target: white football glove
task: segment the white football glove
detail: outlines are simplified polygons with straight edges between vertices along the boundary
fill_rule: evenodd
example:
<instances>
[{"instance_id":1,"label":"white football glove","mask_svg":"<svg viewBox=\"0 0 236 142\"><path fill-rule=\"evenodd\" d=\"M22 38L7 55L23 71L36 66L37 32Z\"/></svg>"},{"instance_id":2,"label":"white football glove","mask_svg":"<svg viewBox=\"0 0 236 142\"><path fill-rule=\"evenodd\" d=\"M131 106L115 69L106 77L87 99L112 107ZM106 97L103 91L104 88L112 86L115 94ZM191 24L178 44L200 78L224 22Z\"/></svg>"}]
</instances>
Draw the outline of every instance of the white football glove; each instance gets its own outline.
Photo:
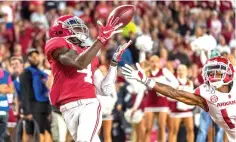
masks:
<instances>
[{"instance_id":1,"label":"white football glove","mask_svg":"<svg viewBox=\"0 0 236 142\"><path fill-rule=\"evenodd\" d=\"M140 67L139 63L136 63L136 66L138 70L134 70L132 67L127 64L126 63L124 67L122 67L122 74L123 74L125 78L130 79L135 79L140 82L146 85L147 87L152 88L155 86L155 81L151 79L146 76L144 70Z\"/></svg>"},{"instance_id":2,"label":"white football glove","mask_svg":"<svg viewBox=\"0 0 236 142\"><path fill-rule=\"evenodd\" d=\"M126 49L132 42L132 40L129 41L129 42L119 46L114 54L112 58L112 61L118 63L121 59L122 54L123 54Z\"/></svg>"}]
</instances>

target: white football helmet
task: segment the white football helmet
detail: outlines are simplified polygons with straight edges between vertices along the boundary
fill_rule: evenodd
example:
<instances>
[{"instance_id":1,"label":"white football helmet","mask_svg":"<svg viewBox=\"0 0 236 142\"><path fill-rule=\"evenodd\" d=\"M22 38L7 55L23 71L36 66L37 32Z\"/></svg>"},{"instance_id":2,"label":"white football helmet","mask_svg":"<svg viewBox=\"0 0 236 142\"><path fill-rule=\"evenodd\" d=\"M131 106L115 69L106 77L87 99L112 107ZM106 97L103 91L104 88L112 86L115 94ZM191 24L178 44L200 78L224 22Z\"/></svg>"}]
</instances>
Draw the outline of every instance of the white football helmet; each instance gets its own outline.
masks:
<instances>
[{"instance_id":1,"label":"white football helmet","mask_svg":"<svg viewBox=\"0 0 236 142\"><path fill-rule=\"evenodd\" d=\"M204 80L204 82L216 88L218 88L224 85L226 85L232 82L234 77L234 70L233 66L230 61L225 58L218 56L219 57L215 57L208 60L206 65L203 68L202 72L202 76Z\"/></svg>"}]
</instances>

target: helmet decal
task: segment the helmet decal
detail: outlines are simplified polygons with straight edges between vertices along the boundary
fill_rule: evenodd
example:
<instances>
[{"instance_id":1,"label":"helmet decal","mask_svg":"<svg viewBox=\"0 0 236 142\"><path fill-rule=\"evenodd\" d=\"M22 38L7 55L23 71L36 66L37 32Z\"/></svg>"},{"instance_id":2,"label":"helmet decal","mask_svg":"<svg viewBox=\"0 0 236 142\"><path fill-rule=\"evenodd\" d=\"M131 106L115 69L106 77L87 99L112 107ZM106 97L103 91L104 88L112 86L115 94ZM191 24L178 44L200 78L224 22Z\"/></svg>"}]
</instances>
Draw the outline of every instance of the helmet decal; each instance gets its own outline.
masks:
<instances>
[{"instance_id":1,"label":"helmet decal","mask_svg":"<svg viewBox=\"0 0 236 142\"><path fill-rule=\"evenodd\" d=\"M57 19L54 23L54 25L50 28L49 35L50 33L50 38L57 37L63 37L67 39L74 38L72 39L77 39L82 42L83 42L89 37L89 33L88 28L81 19L75 16L71 16L67 15L66 16L62 16Z\"/></svg>"}]
</instances>

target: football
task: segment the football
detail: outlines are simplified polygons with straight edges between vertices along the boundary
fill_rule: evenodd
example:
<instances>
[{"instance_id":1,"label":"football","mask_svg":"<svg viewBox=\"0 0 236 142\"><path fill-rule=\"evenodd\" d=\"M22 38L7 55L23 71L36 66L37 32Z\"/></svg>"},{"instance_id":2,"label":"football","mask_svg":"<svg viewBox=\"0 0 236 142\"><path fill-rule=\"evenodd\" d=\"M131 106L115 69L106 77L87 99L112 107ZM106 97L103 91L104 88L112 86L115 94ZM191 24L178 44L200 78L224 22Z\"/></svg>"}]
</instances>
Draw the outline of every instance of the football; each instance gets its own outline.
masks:
<instances>
[{"instance_id":1,"label":"football","mask_svg":"<svg viewBox=\"0 0 236 142\"><path fill-rule=\"evenodd\" d=\"M118 22L115 24L118 25L119 23L123 23L124 24L120 27L124 27L132 20L134 13L134 11L135 9L133 5L124 5L120 6L114 9L110 14L107 20L108 21L113 17L111 24L112 23L118 18Z\"/></svg>"}]
</instances>

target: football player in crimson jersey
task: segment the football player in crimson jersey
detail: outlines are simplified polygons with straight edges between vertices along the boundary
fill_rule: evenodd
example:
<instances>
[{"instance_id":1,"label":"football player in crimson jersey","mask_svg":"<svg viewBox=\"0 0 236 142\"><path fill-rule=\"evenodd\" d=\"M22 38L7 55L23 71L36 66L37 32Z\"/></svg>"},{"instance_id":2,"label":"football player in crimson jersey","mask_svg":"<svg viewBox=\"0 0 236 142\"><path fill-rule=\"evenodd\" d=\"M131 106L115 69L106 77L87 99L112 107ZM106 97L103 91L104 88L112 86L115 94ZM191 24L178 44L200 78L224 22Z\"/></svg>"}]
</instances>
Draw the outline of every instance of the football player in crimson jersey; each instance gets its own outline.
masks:
<instances>
[{"instance_id":1,"label":"football player in crimson jersey","mask_svg":"<svg viewBox=\"0 0 236 142\"><path fill-rule=\"evenodd\" d=\"M223 128L227 135L229 142L236 142L236 110L235 112L236 106L236 84L233 79L234 79L234 70L232 65L228 59L219 56L209 59L204 67L203 66L202 75L204 79L204 83L196 89L194 93L184 91L175 89L167 85L162 84L155 81L149 78L147 78L143 70L138 63L136 65L138 70L134 70L133 68L126 64L123 68L122 74L127 78L131 79L135 79L141 82L146 85L146 86L163 95L182 102L189 105L196 105L202 108L209 113L211 117L219 126Z\"/></svg>"},{"instance_id":2,"label":"football player in crimson jersey","mask_svg":"<svg viewBox=\"0 0 236 142\"><path fill-rule=\"evenodd\" d=\"M121 32L121 30L117 30L122 24L117 24L116 21L112 22L112 17L104 27L99 21L99 35L97 39L91 47L82 47L81 45L89 36L87 27L82 20L74 16L61 16L50 29L50 40L46 43L45 48L46 55L51 67L54 78L54 82L50 94L50 98L51 104L59 108L67 124L68 129L76 142L98 142L100 141L97 133L101 125L101 107L96 95L96 89L103 93L100 94L108 95L112 94L113 87L116 76L116 65L125 49L131 42L125 44L119 47L113 56L111 65L108 72L107 76L103 79L99 81L93 79L102 77L94 77L101 74L97 73L98 59L96 55L102 46L115 34ZM95 85L94 82L98 82L100 83Z\"/></svg>"}]
</instances>

